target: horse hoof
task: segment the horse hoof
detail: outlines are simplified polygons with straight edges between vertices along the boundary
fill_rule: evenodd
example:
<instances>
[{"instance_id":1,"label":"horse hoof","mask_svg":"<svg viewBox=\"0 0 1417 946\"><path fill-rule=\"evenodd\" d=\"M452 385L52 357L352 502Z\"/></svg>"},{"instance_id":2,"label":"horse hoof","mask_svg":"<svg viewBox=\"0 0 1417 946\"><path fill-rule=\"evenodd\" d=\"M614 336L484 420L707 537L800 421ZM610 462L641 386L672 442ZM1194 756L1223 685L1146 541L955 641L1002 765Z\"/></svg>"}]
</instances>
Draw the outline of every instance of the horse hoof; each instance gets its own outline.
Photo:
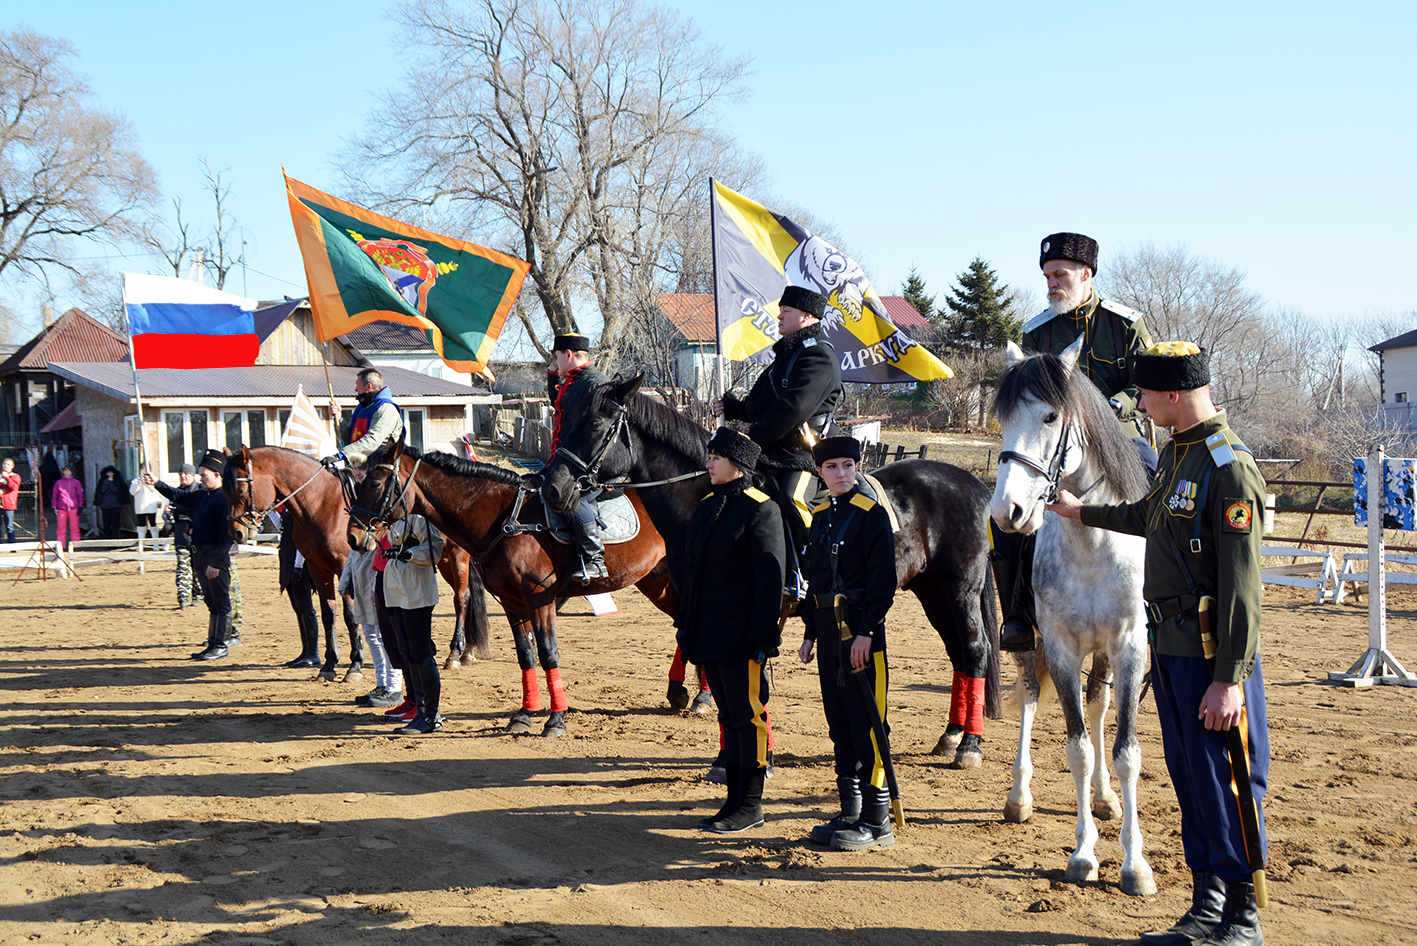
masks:
<instances>
[{"instance_id":1,"label":"horse hoof","mask_svg":"<svg viewBox=\"0 0 1417 946\"><path fill-rule=\"evenodd\" d=\"M330 682L335 682L337 676L336 671L332 669L329 670L321 669L317 676L318 680Z\"/></svg>"},{"instance_id":2,"label":"horse hoof","mask_svg":"<svg viewBox=\"0 0 1417 946\"><path fill-rule=\"evenodd\" d=\"M694 698L689 707L689 712L698 715L706 715L713 712L714 706L713 699L710 691L701 691Z\"/></svg>"},{"instance_id":3,"label":"horse hoof","mask_svg":"<svg viewBox=\"0 0 1417 946\"><path fill-rule=\"evenodd\" d=\"M984 758L981 745L981 737L977 734L966 734L962 739L959 744L953 760L948 764L949 768L958 770L976 768L982 765Z\"/></svg>"},{"instance_id":4,"label":"horse hoof","mask_svg":"<svg viewBox=\"0 0 1417 946\"><path fill-rule=\"evenodd\" d=\"M1091 806L1093 815L1098 820L1107 821L1114 820L1120 817L1121 813L1120 805L1116 796L1110 794L1101 798L1094 798Z\"/></svg>"},{"instance_id":5,"label":"horse hoof","mask_svg":"<svg viewBox=\"0 0 1417 946\"><path fill-rule=\"evenodd\" d=\"M963 727L953 724L946 729L945 733L941 736L930 754L937 756L950 756L955 754L964 736Z\"/></svg>"},{"instance_id":6,"label":"horse hoof","mask_svg":"<svg viewBox=\"0 0 1417 946\"><path fill-rule=\"evenodd\" d=\"M1004 810L1004 818L1007 823L1014 823L1021 824L1026 822L1030 819L1033 812L1031 802L1021 803L1007 801Z\"/></svg>"},{"instance_id":7,"label":"horse hoof","mask_svg":"<svg viewBox=\"0 0 1417 946\"><path fill-rule=\"evenodd\" d=\"M713 784L726 784L726 770L723 766L715 765L710 767L703 778L704 781Z\"/></svg>"},{"instance_id":8,"label":"horse hoof","mask_svg":"<svg viewBox=\"0 0 1417 946\"><path fill-rule=\"evenodd\" d=\"M1149 867L1142 870L1124 871L1121 880L1121 888L1124 894L1131 896L1152 896L1158 891L1152 872Z\"/></svg>"},{"instance_id":9,"label":"horse hoof","mask_svg":"<svg viewBox=\"0 0 1417 946\"><path fill-rule=\"evenodd\" d=\"M1075 856L1069 859L1066 869L1066 879L1076 882L1085 882L1096 881L1099 875L1097 863Z\"/></svg>"},{"instance_id":10,"label":"horse hoof","mask_svg":"<svg viewBox=\"0 0 1417 946\"><path fill-rule=\"evenodd\" d=\"M691 699L688 689L679 681L670 681L666 696L668 703L673 710L682 711L689 707Z\"/></svg>"},{"instance_id":11,"label":"horse hoof","mask_svg":"<svg viewBox=\"0 0 1417 946\"><path fill-rule=\"evenodd\" d=\"M455 670L460 668L461 663L458 657L450 655L446 660L443 666L443 670Z\"/></svg>"},{"instance_id":12,"label":"horse hoof","mask_svg":"<svg viewBox=\"0 0 1417 946\"><path fill-rule=\"evenodd\" d=\"M508 734L519 735L528 734L532 731L530 714L524 711L519 711L512 716L505 730Z\"/></svg>"},{"instance_id":13,"label":"horse hoof","mask_svg":"<svg viewBox=\"0 0 1417 946\"><path fill-rule=\"evenodd\" d=\"M362 669L353 667L351 667L346 673L343 679L343 682L350 682L361 681L363 678Z\"/></svg>"},{"instance_id":14,"label":"horse hoof","mask_svg":"<svg viewBox=\"0 0 1417 946\"><path fill-rule=\"evenodd\" d=\"M541 734L544 737L558 737L567 735L567 728L562 724L553 724L548 722Z\"/></svg>"}]
</instances>

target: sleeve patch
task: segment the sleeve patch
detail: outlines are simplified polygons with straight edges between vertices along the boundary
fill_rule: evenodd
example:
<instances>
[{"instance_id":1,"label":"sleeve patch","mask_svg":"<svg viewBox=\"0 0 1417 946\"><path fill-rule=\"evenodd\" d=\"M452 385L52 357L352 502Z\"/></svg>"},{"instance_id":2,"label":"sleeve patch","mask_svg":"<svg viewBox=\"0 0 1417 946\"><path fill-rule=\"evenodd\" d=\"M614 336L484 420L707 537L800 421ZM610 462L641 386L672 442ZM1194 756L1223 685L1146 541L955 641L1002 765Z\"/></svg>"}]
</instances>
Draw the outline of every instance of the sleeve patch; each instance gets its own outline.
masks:
<instances>
[{"instance_id":1,"label":"sleeve patch","mask_svg":"<svg viewBox=\"0 0 1417 946\"><path fill-rule=\"evenodd\" d=\"M749 497L760 503L767 501L770 497L765 493L754 486L744 490L744 495Z\"/></svg>"},{"instance_id":2,"label":"sleeve patch","mask_svg":"<svg viewBox=\"0 0 1417 946\"><path fill-rule=\"evenodd\" d=\"M876 501L862 494L858 493L850 499L851 504L860 508L866 511L869 511L876 506Z\"/></svg>"},{"instance_id":3,"label":"sleeve patch","mask_svg":"<svg viewBox=\"0 0 1417 946\"><path fill-rule=\"evenodd\" d=\"M1224 531L1243 533L1250 533L1253 520L1253 504L1251 500L1237 499L1226 499L1224 518Z\"/></svg>"}]
</instances>

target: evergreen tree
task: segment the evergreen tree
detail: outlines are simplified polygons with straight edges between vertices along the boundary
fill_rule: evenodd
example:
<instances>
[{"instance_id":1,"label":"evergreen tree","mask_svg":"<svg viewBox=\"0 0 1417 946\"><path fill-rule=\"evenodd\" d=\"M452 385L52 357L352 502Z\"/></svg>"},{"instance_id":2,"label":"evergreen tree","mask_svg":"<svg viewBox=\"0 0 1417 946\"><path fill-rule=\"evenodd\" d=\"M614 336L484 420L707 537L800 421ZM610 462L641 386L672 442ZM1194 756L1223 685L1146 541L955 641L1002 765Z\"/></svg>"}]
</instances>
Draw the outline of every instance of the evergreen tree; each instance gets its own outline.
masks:
<instances>
[{"instance_id":1,"label":"evergreen tree","mask_svg":"<svg viewBox=\"0 0 1417 946\"><path fill-rule=\"evenodd\" d=\"M935 296L926 294L926 285L924 280L918 273L916 268L912 265L901 291L902 297L908 302L928 321L933 322L936 314L935 307Z\"/></svg>"},{"instance_id":2,"label":"evergreen tree","mask_svg":"<svg viewBox=\"0 0 1417 946\"><path fill-rule=\"evenodd\" d=\"M1000 347L1008 340L1020 341L1023 318L1013 315L1008 300L1009 287L999 281L997 273L983 260L977 256L957 278L957 286L945 298L948 314L941 310L942 322L947 345L957 350L975 350L981 353Z\"/></svg>"}]
</instances>

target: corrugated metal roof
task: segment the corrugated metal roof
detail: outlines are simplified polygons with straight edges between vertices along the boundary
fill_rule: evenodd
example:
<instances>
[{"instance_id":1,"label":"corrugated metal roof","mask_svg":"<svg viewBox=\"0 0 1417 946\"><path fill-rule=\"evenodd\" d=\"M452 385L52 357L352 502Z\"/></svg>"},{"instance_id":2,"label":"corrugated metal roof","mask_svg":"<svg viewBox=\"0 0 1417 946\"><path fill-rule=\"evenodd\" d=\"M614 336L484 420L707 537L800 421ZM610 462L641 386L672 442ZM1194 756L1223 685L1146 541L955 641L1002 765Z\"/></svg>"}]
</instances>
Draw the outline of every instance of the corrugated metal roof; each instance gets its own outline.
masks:
<instances>
[{"instance_id":1,"label":"corrugated metal roof","mask_svg":"<svg viewBox=\"0 0 1417 946\"><path fill-rule=\"evenodd\" d=\"M1370 347L1368 351L1381 352L1397 348L1403 348L1417 346L1417 329L1410 331L1386 340Z\"/></svg>"},{"instance_id":2,"label":"corrugated metal roof","mask_svg":"<svg viewBox=\"0 0 1417 946\"><path fill-rule=\"evenodd\" d=\"M897 328L914 337L927 334L933 331L933 327L915 307L903 297L898 295L881 296L891 321Z\"/></svg>"},{"instance_id":3,"label":"corrugated metal roof","mask_svg":"<svg viewBox=\"0 0 1417 946\"><path fill-rule=\"evenodd\" d=\"M202 399L280 401L292 399L302 384L307 395L315 399L328 398L325 368L315 366L259 366L194 370L162 368L140 369L138 373L144 401ZM52 363L51 370L62 377L120 400L129 401L134 397L132 371L127 363L68 363ZM395 399L464 397L489 394L486 390L396 367L380 367L380 373ZM358 367L332 366L328 368L331 385L339 399L352 401Z\"/></svg>"},{"instance_id":4,"label":"corrugated metal roof","mask_svg":"<svg viewBox=\"0 0 1417 946\"><path fill-rule=\"evenodd\" d=\"M714 304L712 294L669 293L656 296L656 303L667 319L677 328L688 342L714 342L717 336Z\"/></svg>"},{"instance_id":5,"label":"corrugated metal roof","mask_svg":"<svg viewBox=\"0 0 1417 946\"><path fill-rule=\"evenodd\" d=\"M355 348L366 354L373 352L413 352L437 355L424 330L415 327L391 321L376 321L347 332L342 338Z\"/></svg>"},{"instance_id":6,"label":"corrugated metal roof","mask_svg":"<svg viewBox=\"0 0 1417 946\"><path fill-rule=\"evenodd\" d=\"M49 363L58 361L83 362L118 362L128 357L128 342L126 338L98 322L78 308L72 308L47 329L43 330L0 365L0 376L19 370L47 371Z\"/></svg>"}]
</instances>

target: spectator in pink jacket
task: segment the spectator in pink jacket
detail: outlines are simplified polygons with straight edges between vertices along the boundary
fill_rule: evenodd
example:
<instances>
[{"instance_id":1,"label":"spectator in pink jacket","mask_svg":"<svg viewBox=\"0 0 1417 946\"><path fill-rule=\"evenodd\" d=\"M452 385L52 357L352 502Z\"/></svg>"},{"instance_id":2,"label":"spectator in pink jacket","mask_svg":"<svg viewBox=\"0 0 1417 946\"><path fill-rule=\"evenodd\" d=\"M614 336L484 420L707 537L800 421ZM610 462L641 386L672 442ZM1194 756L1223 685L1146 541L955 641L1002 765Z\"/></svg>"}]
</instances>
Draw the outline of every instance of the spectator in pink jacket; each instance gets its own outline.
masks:
<instances>
[{"instance_id":1,"label":"spectator in pink jacket","mask_svg":"<svg viewBox=\"0 0 1417 946\"><path fill-rule=\"evenodd\" d=\"M21 481L20 475L14 472L14 461L7 457L0 464L0 522L2 522L7 542L15 543L14 521Z\"/></svg>"},{"instance_id":2,"label":"spectator in pink jacket","mask_svg":"<svg viewBox=\"0 0 1417 946\"><path fill-rule=\"evenodd\" d=\"M51 496L52 504L56 519L56 540L61 549L65 547L67 534L67 545L82 538L79 528L79 510L84 506L84 493L82 483L74 477L72 469L66 466L61 469L61 478L54 483Z\"/></svg>"}]
</instances>

